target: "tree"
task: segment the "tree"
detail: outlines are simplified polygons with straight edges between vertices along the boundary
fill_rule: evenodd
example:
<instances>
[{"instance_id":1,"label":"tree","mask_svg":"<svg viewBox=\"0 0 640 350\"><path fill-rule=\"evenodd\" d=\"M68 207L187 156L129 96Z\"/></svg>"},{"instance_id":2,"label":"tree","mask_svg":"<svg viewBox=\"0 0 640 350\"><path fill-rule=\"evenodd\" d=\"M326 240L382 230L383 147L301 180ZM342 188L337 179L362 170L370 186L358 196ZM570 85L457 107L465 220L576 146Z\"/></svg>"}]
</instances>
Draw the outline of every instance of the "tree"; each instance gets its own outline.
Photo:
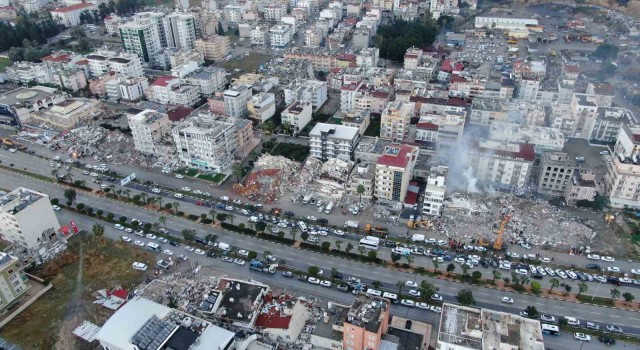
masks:
<instances>
[{"instance_id":1,"label":"tree","mask_svg":"<svg viewBox=\"0 0 640 350\"><path fill-rule=\"evenodd\" d=\"M124 189L123 191L127 197L128 200L130 200L130 192L132 192L128 189Z\"/></svg>"},{"instance_id":2,"label":"tree","mask_svg":"<svg viewBox=\"0 0 640 350\"><path fill-rule=\"evenodd\" d=\"M341 250L341 246L343 242L343 241L338 239L338 240L335 241L334 245L335 245L337 250Z\"/></svg>"},{"instance_id":3,"label":"tree","mask_svg":"<svg viewBox=\"0 0 640 350\"><path fill-rule=\"evenodd\" d=\"M365 191L365 188L363 184L359 184L356 190L356 191L359 196L359 201L362 202L362 195Z\"/></svg>"},{"instance_id":4,"label":"tree","mask_svg":"<svg viewBox=\"0 0 640 350\"><path fill-rule=\"evenodd\" d=\"M568 324L568 320L564 317L560 317L558 321L558 325L562 328L567 326Z\"/></svg>"},{"instance_id":5,"label":"tree","mask_svg":"<svg viewBox=\"0 0 640 350\"><path fill-rule=\"evenodd\" d=\"M58 169L53 169L52 171L51 169L51 174L55 177L58 182L59 180L60 182L59 173Z\"/></svg>"},{"instance_id":6,"label":"tree","mask_svg":"<svg viewBox=\"0 0 640 350\"><path fill-rule=\"evenodd\" d=\"M257 252L253 251L249 251L248 256L247 254L248 259L253 260L254 258L255 260L257 256Z\"/></svg>"},{"instance_id":7,"label":"tree","mask_svg":"<svg viewBox=\"0 0 640 350\"><path fill-rule=\"evenodd\" d=\"M469 267L468 266L466 263L464 264L462 264L461 267L463 274L463 276L466 276L468 272Z\"/></svg>"},{"instance_id":8,"label":"tree","mask_svg":"<svg viewBox=\"0 0 640 350\"><path fill-rule=\"evenodd\" d=\"M614 288L610 290L611 300L613 304L614 300L614 299L618 298L621 294L621 292L616 288Z\"/></svg>"},{"instance_id":9,"label":"tree","mask_svg":"<svg viewBox=\"0 0 640 350\"><path fill-rule=\"evenodd\" d=\"M216 32L218 35L223 36L225 35L224 28L223 30L222 22L218 22L218 26Z\"/></svg>"},{"instance_id":10,"label":"tree","mask_svg":"<svg viewBox=\"0 0 640 350\"><path fill-rule=\"evenodd\" d=\"M493 270L492 273L492 275L493 277L492 281L494 284L496 279L500 279L501 277L501 272L497 270Z\"/></svg>"},{"instance_id":11,"label":"tree","mask_svg":"<svg viewBox=\"0 0 640 350\"><path fill-rule=\"evenodd\" d=\"M372 282L372 286L377 289L381 287L382 283L381 282L376 280L377 281Z\"/></svg>"},{"instance_id":12,"label":"tree","mask_svg":"<svg viewBox=\"0 0 640 350\"><path fill-rule=\"evenodd\" d=\"M315 266L310 266L308 269L308 273L310 276L314 276L314 277L318 275L320 271L319 267Z\"/></svg>"},{"instance_id":13,"label":"tree","mask_svg":"<svg viewBox=\"0 0 640 350\"><path fill-rule=\"evenodd\" d=\"M92 234L97 237L101 237L104 236L105 230L104 226L96 223L92 225Z\"/></svg>"},{"instance_id":14,"label":"tree","mask_svg":"<svg viewBox=\"0 0 640 350\"><path fill-rule=\"evenodd\" d=\"M256 230L260 232L264 232L266 228L266 223L260 221L255 224L256 228Z\"/></svg>"},{"instance_id":15,"label":"tree","mask_svg":"<svg viewBox=\"0 0 640 350\"><path fill-rule=\"evenodd\" d=\"M309 237L309 234L308 233L303 231L301 234L301 236L302 240L306 242Z\"/></svg>"},{"instance_id":16,"label":"tree","mask_svg":"<svg viewBox=\"0 0 640 350\"><path fill-rule=\"evenodd\" d=\"M437 293L438 289L438 287L434 285L434 284L424 280L420 282L420 297L424 300L430 300L433 295Z\"/></svg>"},{"instance_id":17,"label":"tree","mask_svg":"<svg viewBox=\"0 0 640 350\"><path fill-rule=\"evenodd\" d=\"M472 274L472 278L475 283L479 282L482 277L482 273L479 271L473 271Z\"/></svg>"},{"instance_id":18,"label":"tree","mask_svg":"<svg viewBox=\"0 0 640 350\"><path fill-rule=\"evenodd\" d=\"M627 302L632 302L635 298L635 296L629 292L626 292L622 294L622 296L625 300Z\"/></svg>"},{"instance_id":19,"label":"tree","mask_svg":"<svg viewBox=\"0 0 640 350\"><path fill-rule=\"evenodd\" d=\"M348 253L350 253L354 248L353 244L350 241L345 248L345 251Z\"/></svg>"},{"instance_id":20,"label":"tree","mask_svg":"<svg viewBox=\"0 0 640 350\"><path fill-rule=\"evenodd\" d=\"M238 184L240 182L244 175L244 171L241 164L233 164L232 168L232 172L236 178Z\"/></svg>"},{"instance_id":21,"label":"tree","mask_svg":"<svg viewBox=\"0 0 640 350\"><path fill-rule=\"evenodd\" d=\"M538 294L540 292L541 288L540 282L534 281L532 282L531 283L531 289L533 293Z\"/></svg>"},{"instance_id":22,"label":"tree","mask_svg":"<svg viewBox=\"0 0 640 350\"><path fill-rule=\"evenodd\" d=\"M536 307L534 306L527 306L524 311L526 312L528 316L526 317L533 319L537 319L539 313Z\"/></svg>"},{"instance_id":23,"label":"tree","mask_svg":"<svg viewBox=\"0 0 640 350\"><path fill-rule=\"evenodd\" d=\"M183 229L181 233L182 233L183 237L186 241L193 241L195 238L195 234L196 234L195 230L189 229Z\"/></svg>"},{"instance_id":24,"label":"tree","mask_svg":"<svg viewBox=\"0 0 640 350\"><path fill-rule=\"evenodd\" d=\"M297 233L297 229L294 227L295 228L291 228L290 233L291 237L292 237L291 239L295 241L295 240Z\"/></svg>"},{"instance_id":25,"label":"tree","mask_svg":"<svg viewBox=\"0 0 640 350\"><path fill-rule=\"evenodd\" d=\"M614 60L617 58L618 54L618 47L612 44L608 44L604 43L598 46L592 55L595 59L596 58L604 60Z\"/></svg>"},{"instance_id":26,"label":"tree","mask_svg":"<svg viewBox=\"0 0 640 350\"><path fill-rule=\"evenodd\" d=\"M282 125L283 130L285 134L285 135L289 136L291 133L292 127L290 123L288 122L284 122Z\"/></svg>"},{"instance_id":27,"label":"tree","mask_svg":"<svg viewBox=\"0 0 640 350\"><path fill-rule=\"evenodd\" d=\"M572 290L572 286L568 284L564 284L564 288L566 292L566 293L570 293Z\"/></svg>"},{"instance_id":28,"label":"tree","mask_svg":"<svg viewBox=\"0 0 640 350\"><path fill-rule=\"evenodd\" d=\"M471 306L476 304L474 303L476 303L471 290L467 289L464 289L459 291L456 297L459 303L464 306Z\"/></svg>"},{"instance_id":29,"label":"tree","mask_svg":"<svg viewBox=\"0 0 640 350\"><path fill-rule=\"evenodd\" d=\"M447 266L446 270L449 274L453 272L456 268L456 267L453 263L449 263Z\"/></svg>"},{"instance_id":30,"label":"tree","mask_svg":"<svg viewBox=\"0 0 640 350\"><path fill-rule=\"evenodd\" d=\"M398 289L398 293L399 295L402 294L402 290L404 286L404 282L402 281L397 281L399 282L395 282L397 283L395 284Z\"/></svg>"},{"instance_id":31,"label":"tree","mask_svg":"<svg viewBox=\"0 0 640 350\"><path fill-rule=\"evenodd\" d=\"M434 266L434 273L437 273L437 269L438 269L440 263L438 259L436 258L435 257L432 261L432 262Z\"/></svg>"},{"instance_id":32,"label":"tree","mask_svg":"<svg viewBox=\"0 0 640 350\"><path fill-rule=\"evenodd\" d=\"M162 223L163 228L166 229L166 225L167 217L162 215L160 217L159 215L158 221L161 225Z\"/></svg>"},{"instance_id":33,"label":"tree","mask_svg":"<svg viewBox=\"0 0 640 350\"><path fill-rule=\"evenodd\" d=\"M392 252L391 254L391 258L392 262L396 263L397 262L400 260L401 260L402 256L400 254L394 253Z\"/></svg>"},{"instance_id":34,"label":"tree","mask_svg":"<svg viewBox=\"0 0 640 350\"><path fill-rule=\"evenodd\" d=\"M235 216L234 214L229 214L231 213L227 214L227 216L231 224L233 224L233 223Z\"/></svg>"},{"instance_id":35,"label":"tree","mask_svg":"<svg viewBox=\"0 0 640 350\"><path fill-rule=\"evenodd\" d=\"M586 283L582 282L578 284L579 293L578 291L577 297L580 297L581 294L588 291L588 285Z\"/></svg>"},{"instance_id":36,"label":"tree","mask_svg":"<svg viewBox=\"0 0 640 350\"><path fill-rule=\"evenodd\" d=\"M76 198L76 191L73 189L65 189L64 193L63 194L66 199L71 202L75 202Z\"/></svg>"},{"instance_id":37,"label":"tree","mask_svg":"<svg viewBox=\"0 0 640 350\"><path fill-rule=\"evenodd\" d=\"M321 243L321 249L324 251L329 251L330 249L330 247L331 243L327 241L325 241Z\"/></svg>"},{"instance_id":38,"label":"tree","mask_svg":"<svg viewBox=\"0 0 640 350\"><path fill-rule=\"evenodd\" d=\"M358 248L359 255L360 253L360 258L362 258L363 257L366 250L364 247L360 246Z\"/></svg>"},{"instance_id":39,"label":"tree","mask_svg":"<svg viewBox=\"0 0 640 350\"><path fill-rule=\"evenodd\" d=\"M380 56L390 60L399 62L403 60L406 50L411 47L423 47L430 46L435 40L437 33L436 23L429 15L422 19L417 19L411 22L400 19L393 20L388 24L379 26L377 33L374 39L375 46L380 49Z\"/></svg>"},{"instance_id":40,"label":"tree","mask_svg":"<svg viewBox=\"0 0 640 350\"><path fill-rule=\"evenodd\" d=\"M372 250L370 251L369 251L367 255L370 260L376 260L377 258L377 252Z\"/></svg>"},{"instance_id":41,"label":"tree","mask_svg":"<svg viewBox=\"0 0 640 350\"><path fill-rule=\"evenodd\" d=\"M556 278L552 278L551 280L550 278L551 288L549 289L549 293L551 293L553 289L559 287L560 285L560 281Z\"/></svg>"},{"instance_id":42,"label":"tree","mask_svg":"<svg viewBox=\"0 0 640 350\"><path fill-rule=\"evenodd\" d=\"M412 265L414 261L414 257L410 255L405 255L405 259L407 260L407 264L410 268L411 266Z\"/></svg>"},{"instance_id":43,"label":"tree","mask_svg":"<svg viewBox=\"0 0 640 350\"><path fill-rule=\"evenodd\" d=\"M268 120L261 125L261 129L268 135L271 135L273 132L275 128L275 127L274 123L270 120Z\"/></svg>"},{"instance_id":44,"label":"tree","mask_svg":"<svg viewBox=\"0 0 640 350\"><path fill-rule=\"evenodd\" d=\"M216 220L220 221L221 222L222 222L226 221L227 217L227 214L223 213L218 213L216 216Z\"/></svg>"}]
</instances>

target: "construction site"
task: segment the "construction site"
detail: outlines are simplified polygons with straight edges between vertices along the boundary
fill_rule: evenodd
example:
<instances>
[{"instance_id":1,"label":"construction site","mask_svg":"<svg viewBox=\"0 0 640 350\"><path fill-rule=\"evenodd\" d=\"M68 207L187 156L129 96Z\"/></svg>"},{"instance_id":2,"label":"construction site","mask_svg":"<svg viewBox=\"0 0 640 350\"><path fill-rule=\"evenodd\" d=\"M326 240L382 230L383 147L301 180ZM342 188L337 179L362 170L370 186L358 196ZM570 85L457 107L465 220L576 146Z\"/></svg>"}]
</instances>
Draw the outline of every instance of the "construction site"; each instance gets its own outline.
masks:
<instances>
[{"instance_id":1,"label":"construction site","mask_svg":"<svg viewBox=\"0 0 640 350\"><path fill-rule=\"evenodd\" d=\"M531 245L553 250L567 251L573 248L588 247L592 250L602 252L618 251L623 244L616 239L617 226L607 223L602 213L580 208L552 205L547 200L526 198L507 194L488 195L484 194L456 193L447 200L442 218L434 221L434 228L436 232L449 238L467 244L475 243L484 246L493 246L499 238L498 232L502 231L502 240L505 246L520 245Z\"/></svg>"}]
</instances>

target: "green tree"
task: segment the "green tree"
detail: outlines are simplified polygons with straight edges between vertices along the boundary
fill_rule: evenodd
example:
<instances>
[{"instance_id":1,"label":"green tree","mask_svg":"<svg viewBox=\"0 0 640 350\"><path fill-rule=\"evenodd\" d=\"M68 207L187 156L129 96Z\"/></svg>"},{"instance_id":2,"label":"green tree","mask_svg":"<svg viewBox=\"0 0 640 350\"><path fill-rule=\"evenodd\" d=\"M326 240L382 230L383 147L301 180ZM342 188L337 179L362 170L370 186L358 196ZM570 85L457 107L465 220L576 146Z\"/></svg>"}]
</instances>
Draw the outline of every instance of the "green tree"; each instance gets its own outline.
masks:
<instances>
[{"instance_id":1,"label":"green tree","mask_svg":"<svg viewBox=\"0 0 640 350\"><path fill-rule=\"evenodd\" d=\"M475 283L478 283L482 277L482 273L479 271L473 271L472 274L472 278Z\"/></svg>"},{"instance_id":2,"label":"green tree","mask_svg":"<svg viewBox=\"0 0 640 350\"><path fill-rule=\"evenodd\" d=\"M255 224L256 228L256 230L260 232L264 232L266 228L266 223L260 221Z\"/></svg>"},{"instance_id":3,"label":"green tree","mask_svg":"<svg viewBox=\"0 0 640 350\"><path fill-rule=\"evenodd\" d=\"M189 229L183 229L182 232L181 232L185 241L193 241L195 238L195 234L196 234L195 230Z\"/></svg>"},{"instance_id":4,"label":"green tree","mask_svg":"<svg viewBox=\"0 0 640 350\"><path fill-rule=\"evenodd\" d=\"M438 259L436 258L435 257L432 261L432 262L434 266L434 273L437 273L437 269L438 269L440 263Z\"/></svg>"},{"instance_id":5,"label":"green tree","mask_svg":"<svg viewBox=\"0 0 640 350\"><path fill-rule=\"evenodd\" d=\"M464 306L471 306L476 304L476 302L474 298L471 290L467 289L464 289L459 291L456 297L459 303Z\"/></svg>"},{"instance_id":6,"label":"green tree","mask_svg":"<svg viewBox=\"0 0 640 350\"><path fill-rule=\"evenodd\" d=\"M77 194L75 190L73 189L65 189L64 193L63 194L66 199L71 202L75 202Z\"/></svg>"},{"instance_id":7,"label":"green tree","mask_svg":"<svg viewBox=\"0 0 640 350\"><path fill-rule=\"evenodd\" d=\"M374 260L377 259L377 252L372 250L370 251L369 251L367 255L370 260Z\"/></svg>"},{"instance_id":8,"label":"green tree","mask_svg":"<svg viewBox=\"0 0 640 350\"><path fill-rule=\"evenodd\" d=\"M363 257L366 250L364 247L360 246L358 248L359 255L360 253L360 258L362 258Z\"/></svg>"},{"instance_id":9,"label":"green tree","mask_svg":"<svg viewBox=\"0 0 640 350\"><path fill-rule=\"evenodd\" d=\"M581 294L588 291L588 285L586 283L582 282L578 284L578 287L579 291L577 297L580 297Z\"/></svg>"},{"instance_id":10,"label":"green tree","mask_svg":"<svg viewBox=\"0 0 640 350\"><path fill-rule=\"evenodd\" d=\"M350 241L345 248L345 251L348 253L350 253L354 248L353 244Z\"/></svg>"},{"instance_id":11,"label":"green tree","mask_svg":"<svg viewBox=\"0 0 640 350\"><path fill-rule=\"evenodd\" d=\"M593 57L604 60L614 60L617 58L618 54L618 47L612 44L603 43L603 44L598 45L598 46L592 55Z\"/></svg>"},{"instance_id":12,"label":"green tree","mask_svg":"<svg viewBox=\"0 0 640 350\"><path fill-rule=\"evenodd\" d=\"M438 287L432 283L424 280L420 282L420 296L424 301L430 300L432 296L438 292Z\"/></svg>"},{"instance_id":13,"label":"green tree","mask_svg":"<svg viewBox=\"0 0 640 350\"><path fill-rule=\"evenodd\" d=\"M551 293L553 289L559 287L560 285L560 281L556 278L552 278L551 280L550 278L551 288L549 289L549 293Z\"/></svg>"},{"instance_id":14,"label":"green tree","mask_svg":"<svg viewBox=\"0 0 640 350\"><path fill-rule=\"evenodd\" d=\"M220 221L221 222L222 222L226 221L227 217L227 214L223 213L218 213L216 216L216 220Z\"/></svg>"},{"instance_id":15,"label":"green tree","mask_svg":"<svg viewBox=\"0 0 640 350\"><path fill-rule=\"evenodd\" d=\"M309 236L309 234L308 233L303 231L301 234L301 236L302 240L306 242L308 240Z\"/></svg>"},{"instance_id":16,"label":"green tree","mask_svg":"<svg viewBox=\"0 0 640 350\"><path fill-rule=\"evenodd\" d=\"M450 263L448 264L446 269L447 273L451 274L456 268L456 266L452 263Z\"/></svg>"},{"instance_id":17,"label":"green tree","mask_svg":"<svg viewBox=\"0 0 640 350\"><path fill-rule=\"evenodd\" d=\"M395 284L398 289L398 295L402 294L402 290L404 286L404 282L402 281L397 281L399 282L395 282L397 283Z\"/></svg>"},{"instance_id":18,"label":"green tree","mask_svg":"<svg viewBox=\"0 0 640 350\"><path fill-rule=\"evenodd\" d=\"M236 178L238 184L241 180L244 176L244 172L243 168L241 164L234 164L232 167L232 172Z\"/></svg>"},{"instance_id":19,"label":"green tree","mask_svg":"<svg viewBox=\"0 0 640 350\"><path fill-rule=\"evenodd\" d=\"M253 251L249 251L247 258L251 260L256 259L257 255L257 252Z\"/></svg>"},{"instance_id":20,"label":"green tree","mask_svg":"<svg viewBox=\"0 0 640 350\"><path fill-rule=\"evenodd\" d=\"M622 295L626 302L632 302L635 298L635 296L629 292L624 292Z\"/></svg>"},{"instance_id":21,"label":"green tree","mask_svg":"<svg viewBox=\"0 0 640 350\"><path fill-rule=\"evenodd\" d=\"M365 188L363 184L359 184L356 190L356 191L359 196L359 201L362 202L362 195L365 191Z\"/></svg>"},{"instance_id":22,"label":"green tree","mask_svg":"<svg viewBox=\"0 0 640 350\"><path fill-rule=\"evenodd\" d=\"M535 306L527 306L524 311L527 313L527 317L533 319L537 319L539 312Z\"/></svg>"},{"instance_id":23,"label":"green tree","mask_svg":"<svg viewBox=\"0 0 640 350\"><path fill-rule=\"evenodd\" d=\"M401 260L402 256L400 254L392 253L391 254L391 258L392 262L396 263L397 262L400 260Z\"/></svg>"},{"instance_id":24,"label":"green tree","mask_svg":"<svg viewBox=\"0 0 640 350\"><path fill-rule=\"evenodd\" d=\"M411 266L412 265L414 261L414 257L410 255L406 255L404 256L407 261L407 264L410 268Z\"/></svg>"},{"instance_id":25,"label":"green tree","mask_svg":"<svg viewBox=\"0 0 640 350\"><path fill-rule=\"evenodd\" d=\"M539 282L534 281L532 282L531 283L531 289L534 294L538 294L540 292L541 288L541 286Z\"/></svg>"},{"instance_id":26,"label":"green tree","mask_svg":"<svg viewBox=\"0 0 640 350\"><path fill-rule=\"evenodd\" d=\"M97 237L103 237L105 232L105 229L103 225L97 223L92 225L92 234Z\"/></svg>"},{"instance_id":27,"label":"green tree","mask_svg":"<svg viewBox=\"0 0 640 350\"><path fill-rule=\"evenodd\" d=\"M234 214L229 213L228 215L227 213L227 218L228 218L231 224L233 224L233 223L235 216Z\"/></svg>"},{"instance_id":28,"label":"green tree","mask_svg":"<svg viewBox=\"0 0 640 350\"><path fill-rule=\"evenodd\" d=\"M308 273L310 276L314 276L314 277L318 275L320 271L319 267L315 266L310 266L308 269Z\"/></svg>"},{"instance_id":29,"label":"green tree","mask_svg":"<svg viewBox=\"0 0 640 350\"><path fill-rule=\"evenodd\" d=\"M501 277L501 272L498 270L494 270L493 269L492 274L493 278L492 281L494 284L496 279L500 279Z\"/></svg>"},{"instance_id":30,"label":"green tree","mask_svg":"<svg viewBox=\"0 0 640 350\"><path fill-rule=\"evenodd\" d=\"M291 237L292 237L291 239L295 241L295 240L297 233L297 229L294 227L295 228L291 228L290 233Z\"/></svg>"},{"instance_id":31,"label":"green tree","mask_svg":"<svg viewBox=\"0 0 640 350\"><path fill-rule=\"evenodd\" d=\"M343 242L343 241L338 239L338 240L335 241L334 245L335 245L337 250L341 250L341 246Z\"/></svg>"},{"instance_id":32,"label":"green tree","mask_svg":"<svg viewBox=\"0 0 640 350\"><path fill-rule=\"evenodd\" d=\"M618 288L614 288L610 290L611 299L612 303L613 303L615 299L619 297L621 294L620 290L616 289Z\"/></svg>"},{"instance_id":33,"label":"green tree","mask_svg":"<svg viewBox=\"0 0 640 350\"><path fill-rule=\"evenodd\" d=\"M162 228L166 229L166 225L167 217L162 215L160 217L159 215L158 222L164 227Z\"/></svg>"},{"instance_id":34,"label":"green tree","mask_svg":"<svg viewBox=\"0 0 640 350\"><path fill-rule=\"evenodd\" d=\"M270 135L272 134L275 128L275 127L274 123L270 120L268 120L261 125L261 129L266 133L264 134Z\"/></svg>"},{"instance_id":35,"label":"green tree","mask_svg":"<svg viewBox=\"0 0 640 350\"><path fill-rule=\"evenodd\" d=\"M466 276L467 276L468 270L469 268L467 264L462 264L461 267L463 274L461 275Z\"/></svg>"},{"instance_id":36,"label":"green tree","mask_svg":"<svg viewBox=\"0 0 640 350\"><path fill-rule=\"evenodd\" d=\"M223 30L222 22L218 22L218 26L216 32L218 35L223 36L225 35L224 28Z\"/></svg>"},{"instance_id":37,"label":"green tree","mask_svg":"<svg viewBox=\"0 0 640 350\"><path fill-rule=\"evenodd\" d=\"M325 241L321 243L321 249L324 251L329 251L330 249L330 247L331 243L327 241Z\"/></svg>"},{"instance_id":38,"label":"green tree","mask_svg":"<svg viewBox=\"0 0 640 350\"><path fill-rule=\"evenodd\" d=\"M566 293L570 293L572 290L572 286L568 284L564 284L564 288L566 292Z\"/></svg>"}]
</instances>

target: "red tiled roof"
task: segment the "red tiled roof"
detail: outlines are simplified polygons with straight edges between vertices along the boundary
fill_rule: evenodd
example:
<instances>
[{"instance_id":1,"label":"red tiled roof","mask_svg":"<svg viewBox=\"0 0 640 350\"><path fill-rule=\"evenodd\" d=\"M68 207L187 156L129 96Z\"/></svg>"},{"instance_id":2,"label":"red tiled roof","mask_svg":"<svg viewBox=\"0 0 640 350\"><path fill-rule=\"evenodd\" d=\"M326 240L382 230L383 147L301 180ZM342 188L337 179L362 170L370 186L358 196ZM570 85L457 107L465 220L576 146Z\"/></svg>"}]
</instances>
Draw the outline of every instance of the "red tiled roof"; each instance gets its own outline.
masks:
<instances>
[{"instance_id":1,"label":"red tiled roof","mask_svg":"<svg viewBox=\"0 0 640 350\"><path fill-rule=\"evenodd\" d=\"M416 128L424 130L431 130L436 131L439 129L438 125L428 122L420 122L416 124Z\"/></svg>"},{"instance_id":2,"label":"red tiled roof","mask_svg":"<svg viewBox=\"0 0 640 350\"><path fill-rule=\"evenodd\" d=\"M417 203L418 197L418 193L409 191L408 190L405 196L405 203L408 204L412 205Z\"/></svg>"},{"instance_id":3,"label":"red tiled roof","mask_svg":"<svg viewBox=\"0 0 640 350\"><path fill-rule=\"evenodd\" d=\"M450 83L459 82L466 82L467 80L465 78L455 74L453 75L452 75L450 79Z\"/></svg>"},{"instance_id":4,"label":"red tiled roof","mask_svg":"<svg viewBox=\"0 0 640 350\"><path fill-rule=\"evenodd\" d=\"M371 96L378 98L388 98L390 95L390 93L382 91L373 91L372 93L371 91Z\"/></svg>"},{"instance_id":5,"label":"red tiled roof","mask_svg":"<svg viewBox=\"0 0 640 350\"><path fill-rule=\"evenodd\" d=\"M75 63L77 65L86 65L90 62L88 60L84 59L82 60L80 60Z\"/></svg>"},{"instance_id":6,"label":"red tiled roof","mask_svg":"<svg viewBox=\"0 0 640 350\"><path fill-rule=\"evenodd\" d=\"M41 60L43 61L56 62L60 62L64 61L68 62L70 60L71 56L67 54L61 54L57 55L54 54L43 57Z\"/></svg>"},{"instance_id":7,"label":"red tiled roof","mask_svg":"<svg viewBox=\"0 0 640 350\"><path fill-rule=\"evenodd\" d=\"M50 11L52 12L63 13L70 12L90 7L95 6L94 4L90 3L81 3L77 4L52 10Z\"/></svg>"},{"instance_id":8,"label":"red tiled roof","mask_svg":"<svg viewBox=\"0 0 640 350\"><path fill-rule=\"evenodd\" d=\"M639 142L640 142L640 134L633 134L633 137L634 141Z\"/></svg>"},{"instance_id":9,"label":"red tiled roof","mask_svg":"<svg viewBox=\"0 0 640 350\"><path fill-rule=\"evenodd\" d=\"M350 91L356 91L358 87L358 85L353 83L352 84L344 85L341 88L341 90Z\"/></svg>"},{"instance_id":10,"label":"red tiled roof","mask_svg":"<svg viewBox=\"0 0 640 350\"><path fill-rule=\"evenodd\" d=\"M276 307L271 307L267 312L259 314L256 320L255 325L257 327L273 328L284 329L288 329L292 316L282 316Z\"/></svg>"},{"instance_id":11,"label":"red tiled roof","mask_svg":"<svg viewBox=\"0 0 640 350\"><path fill-rule=\"evenodd\" d=\"M338 60L347 61L352 61L356 59L358 57L354 54L340 54L336 57Z\"/></svg>"},{"instance_id":12,"label":"red tiled roof","mask_svg":"<svg viewBox=\"0 0 640 350\"><path fill-rule=\"evenodd\" d=\"M174 121L174 122L183 120L185 118L193 112L193 109L187 107L177 106L167 111L167 113L169 120Z\"/></svg>"},{"instance_id":13,"label":"red tiled roof","mask_svg":"<svg viewBox=\"0 0 640 350\"><path fill-rule=\"evenodd\" d=\"M443 61L441 69L442 70L447 72L460 71L464 69L464 65L460 62L452 63L450 59L447 59Z\"/></svg>"},{"instance_id":14,"label":"red tiled roof","mask_svg":"<svg viewBox=\"0 0 640 350\"><path fill-rule=\"evenodd\" d=\"M157 86L161 86L165 87L167 86L169 81L177 78L173 77L174 76L159 76L152 84L152 85Z\"/></svg>"},{"instance_id":15,"label":"red tiled roof","mask_svg":"<svg viewBox=\"0 0 640 350\"><path fill-rule=\"evenodd\" d=\"M573 73L575 74L580 73L580 67L577 65L565 65L564 69L566 72Z\"/></svg>"},{"instance_id":16,"label":"red tiled roof","mask_svg":"<svg viewBox=\"0 0 640 350\"><path fill-rule=\"evenodd\" d=\"M467 103L465 99L452 97L447 100L447 105L452 106L458 106L463 107L467 105Z\"/></svg>"},{"instance_id":17,"label":"red tiled roof","mask_svg":"<svg viewBox=\"0 0 640 350\"><path fill-rule=\"evenodd\" d=\"M394 156L392 155L384 154L378 158L377 164L393 167L405 168L409 161L408 157L413 149L412 147L405 145L400 145L396 146L387 146L399 149L398 154Z\"/></svg>"},{"instance_id":18,"label":"red tiled roof","mask_svg":"<svg viewBox=\"0 0 640 350\"><path fill-rule=\"evenodd\" d=\"M331 73L336 74L341 72L343 70L340 68L331 68L330 71Z\"/></svg>"},{"instance_id":19,"label":"red tiled roof","mask_svg":"<svg viewBox=\"0 0 640 350\"><path fill-rule=\"evenodd\" d=\"M535 161L535 149L533 144L523 143L519 143L519 152L515 152L500 150L491 150L493 154L501 156L523 159L527 161Z\"/></svg>"}]
</instances>

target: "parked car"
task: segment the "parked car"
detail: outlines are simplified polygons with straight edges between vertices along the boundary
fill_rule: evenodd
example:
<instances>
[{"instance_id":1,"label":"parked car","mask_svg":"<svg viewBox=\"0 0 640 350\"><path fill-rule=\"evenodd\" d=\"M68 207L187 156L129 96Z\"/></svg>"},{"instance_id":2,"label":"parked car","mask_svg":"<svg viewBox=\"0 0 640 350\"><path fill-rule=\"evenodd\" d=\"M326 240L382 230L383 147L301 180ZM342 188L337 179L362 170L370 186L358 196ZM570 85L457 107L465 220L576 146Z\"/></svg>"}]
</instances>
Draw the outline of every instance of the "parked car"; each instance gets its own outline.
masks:
<instances>
[{"instance_id":1,"label":"parked car","mask_svg":"<svg viewBox=\"0 0 640 350\"><path fill-rule=\"evenodd\" d=\"M591 339L592 338L588 335L583 333L574 333L574 339L581 341L590 341Z\"/></svg>"},{"instance_id":2,"label":"parked car","mask_svg":"<svg viewBox=\"0 0 640 350\"><path fill-rule=\"evenodd\" d=\"M515 303L514 302L512 298L508 297L504 296L506 297L502 297L501 301L504 303L511 304Z\"/></svg>"},{"instance_id":3,"label":"parked car","mask_svg":"<svg viewBox=\"0 0 640 350\"><path fill-rule=\"evenodd\" d=\"M285 271L281 274L285 277L289 278L293 278L294 276L292 272L290 271Z\"/></svg>"},{"instance_id":4,"label":"parked car","mask_svg":"<svg viewBox=\"0 0 640 350\"><path fill-rule=\"evenodd\" d=\"M402 299L401 302L402 305L410 307L414 307L415 306L415 302L412 300L406 299Z\"/></svg>"},{"instance_id":5,"label":"parked car","mask_svg":"<svg viewBox=\"0 0 640 350\"><path fill-rule=\"evenodd\" d=\"M134 262L132 265L133 269L139 270L142 271L146 271L148 267L147 266L146 264L139 262Z\"/></svg>"}]
</instances>

